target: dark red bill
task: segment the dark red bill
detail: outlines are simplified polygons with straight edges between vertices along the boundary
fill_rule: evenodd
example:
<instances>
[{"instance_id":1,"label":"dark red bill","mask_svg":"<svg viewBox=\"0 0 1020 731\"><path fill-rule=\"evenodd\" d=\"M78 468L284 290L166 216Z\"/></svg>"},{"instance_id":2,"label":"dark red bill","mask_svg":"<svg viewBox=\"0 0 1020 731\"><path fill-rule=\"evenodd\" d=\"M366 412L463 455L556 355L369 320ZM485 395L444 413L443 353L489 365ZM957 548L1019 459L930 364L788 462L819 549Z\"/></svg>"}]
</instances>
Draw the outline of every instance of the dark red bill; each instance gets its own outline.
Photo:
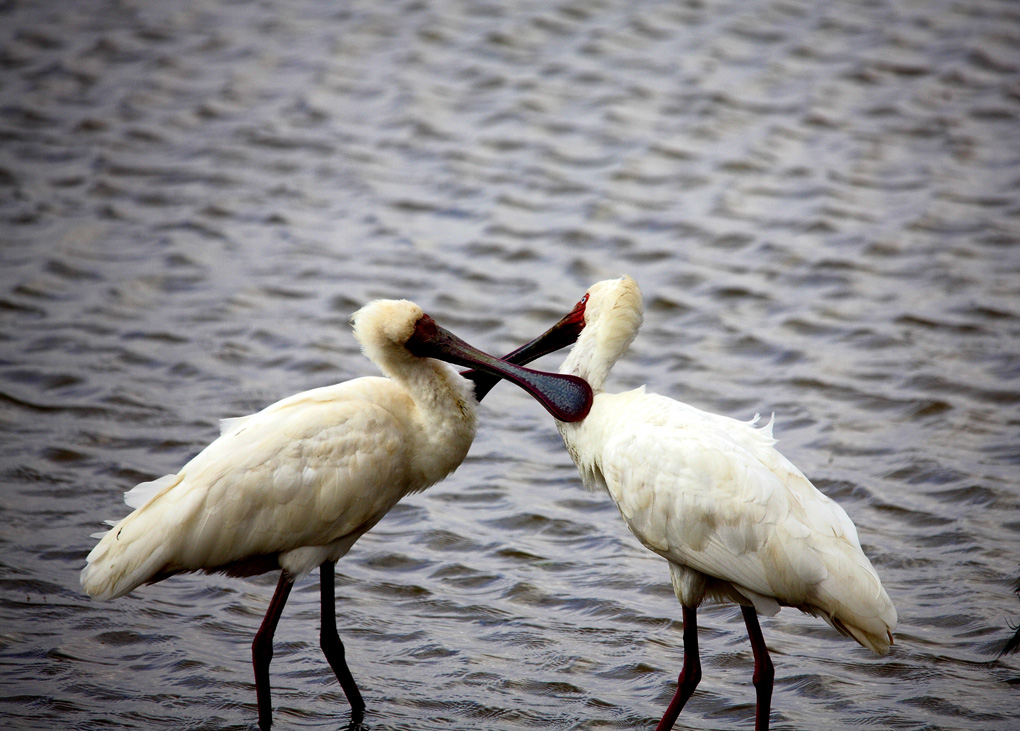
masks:
<instances>
[{"instance_id":1,"label":"dark red bill","mask_svg":"<svg viewBox=\"0 0 1020 731\"><path fill-rule=\"evenodd\" d=\"M584 327L584 313L588 295L586 294L569 313L540 336L502 357L502 361L521 366L572 344L576 341ZM489 372L478 370L463 371L461 375L474 382L476 399L480 401L498 382L500 377Z\"/></svg>"},{"instance_id":2,"label":"dark red bill","mask_svg":"<svg viewBox=\"0 0 1020 731\"><path fill-rule=\"evenodd\" d=\"M494 382L501 378L511 381L535 397L551 415L562 421L572 422L581 420L587 415L591 407L593 396L590 386L579 377L533 370L493 357L475 348L435 323L431 317L424 315L419 321L413 334L405 346L416 356L434 358L457 365L470 367L490 376ZM520 359L522 351L527 362L576 340L577 334L553 348L555 343L570 337L569 333L549 335L549 331L544 335L513 352Z\"/></svg>"}]
</instances>

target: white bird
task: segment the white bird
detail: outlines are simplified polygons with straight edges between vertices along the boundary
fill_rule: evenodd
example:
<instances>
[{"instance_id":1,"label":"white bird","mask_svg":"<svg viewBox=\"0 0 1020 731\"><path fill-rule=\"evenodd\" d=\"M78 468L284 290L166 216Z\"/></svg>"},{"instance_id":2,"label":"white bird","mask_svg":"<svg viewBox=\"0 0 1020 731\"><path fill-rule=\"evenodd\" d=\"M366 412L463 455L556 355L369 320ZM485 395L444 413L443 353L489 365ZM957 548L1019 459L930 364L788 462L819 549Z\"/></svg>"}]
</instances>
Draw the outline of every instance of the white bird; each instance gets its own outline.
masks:
<instances>
[{"instance_id":1,"label":"white bird","mask_svg":"<svg viewBox=\"0 0 1020 731\"><path fill-rule=\"evenodd\" d=\"M355 335L363 350L388 378L365 377L292 395L250 416L222 421L222 434L178 472L135 487L124 496L133 512L115 524L89 554L80 578L87 593L102 601L119 597L138 587L181 572L202 571L244 576L282 568L279 583L252 646L260 728L271 727L269 669L274 631L295 580L318 566L320 570L321 610L320 645L352 707L353 723L360 723L365 705L348 667L335 624L334 564L403 497L438 482L460 465L475 438L477 401L501 376L526 389L559 419L581 418L591 404L591 391L580 379L528 370L491 358L442 329L414 303L380 299L360 309L353 318ZM524 363L574 341L579 320L567 318L512 356ZM441 360L484 369L462 375Z\"/></svg>"},{"instance_id":2,"label":"white bird","mask_svg":"<svg viewBox=\"0 0 1020 731\"><path fill-rule=\"evenodd\" d=\"M891 643L897 614L873 567L861 548L855 526L841 507L817 490L775 447L771 424L755 429L756 418L748 423L709 413L641 388L621 393L606 393L603 388L612 366L628 348L642 322L642 298L637 284L627 276L594 284L574 310L582 309L583 329L559 371L586 379L596 394L588 417L573 423L558 422L559 431L586 487L608 491L629 528L645 547L668 560L673 587L683 609L684 659L676 693L656 730L670 729L701 678L695 612L704 599L736 602L741 608L755 659L753 680L757 694L756 730L768 729L774 672L756 614L774 615L786 605L819 617L876 653L885 654Z\"/></svg>"}]
</instances>

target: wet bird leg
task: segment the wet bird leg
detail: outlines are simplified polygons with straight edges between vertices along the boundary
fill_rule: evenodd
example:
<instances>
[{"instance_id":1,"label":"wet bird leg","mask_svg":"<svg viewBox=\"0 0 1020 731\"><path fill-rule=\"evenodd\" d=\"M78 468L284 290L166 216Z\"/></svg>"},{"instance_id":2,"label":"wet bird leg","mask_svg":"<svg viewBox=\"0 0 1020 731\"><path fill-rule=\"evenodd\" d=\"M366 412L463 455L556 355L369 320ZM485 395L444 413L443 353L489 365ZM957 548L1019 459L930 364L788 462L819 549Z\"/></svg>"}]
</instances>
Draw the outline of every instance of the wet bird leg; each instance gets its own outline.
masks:
<instances>
[{"instance_id":1,"label":"wet bird leg","mask_svg":"<svg viewBox=\"0 0 1020 731\"><path fill-rule=\"evenodd\" d=\"M678 678L678 685L674 696L662 718L657 726L655 731L668 731L673 728L674 724L686 702L690 698L701 679L702 673L698 646L696 608L683 606L683 624L684 658L681 672Z\"/></svg>"},{"instance_id":2,"label":"wet bird leg","mask_svg":"<svg viewBox=\"0 0 1020 731\"><path fill-rule=\"evenodd\" d=\"M269 667L273 654L273 637L294 582L286 571L281 571L281 576L263 621L252 643L252 651L259 719L259 726L262 731L269 731L272 721L272 709L269 678Z\"/></svg>"},{"instance_id":3,"label":"wet bird leg","mask_svg":"<svg viewBox=\"0 0 1020 731\"><path fill-rule=\"evenodd\" d=\"M755 664L752 680L756 690L757 697L755 723L755 731L768 731L771 701L774 681L774 667L764 640L754 607L750 606L740 606L752 647Z\"/></svg>"},{"instance_id":4,"label":"wet bird leg","mask_svg":"<svg viewBox=\"0 0 1020 731\"><path fill-rule=\"evenodd\" d=\"M320 565L320 589L321 609L320 646L343 689L352 709L352 724L360 723L364 715L365 703L345 660L345 650L336 628L335 608L334 575L335 562L327 561Z\"/></svg>"}]
</instances>

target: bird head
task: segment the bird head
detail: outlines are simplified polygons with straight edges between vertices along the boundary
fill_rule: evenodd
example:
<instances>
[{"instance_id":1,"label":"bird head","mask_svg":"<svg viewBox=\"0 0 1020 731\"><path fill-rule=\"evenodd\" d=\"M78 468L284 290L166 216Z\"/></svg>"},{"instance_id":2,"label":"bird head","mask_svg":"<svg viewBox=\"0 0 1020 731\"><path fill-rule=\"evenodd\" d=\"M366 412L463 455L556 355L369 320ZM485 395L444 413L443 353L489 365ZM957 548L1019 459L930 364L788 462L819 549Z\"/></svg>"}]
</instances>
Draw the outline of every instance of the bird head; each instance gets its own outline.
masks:
<instances>
[{"instance_id":1,"label":"bird head","mask_svg":"<svg viewBox=\"0 0 1020 731\"><path fill-rule=\"evenodd\" d=\"M640 289L634 279L625 275L617 279L605 280L593 284L572 311L572 315L579 318L580 333L568 357L560 368L560 372L577 375L587 380L595 391L601 390L611 368L627 349L640 328L643 318L643 303Z\"/></svg>"},{"instance_id":2,"label":"bird head","mask_svg":"<svg viewBox=\"0 0 1020 731\"><path fill-rule=\"evenodd\" d=\"M471 367L513 382L533 396L556 418L566 422L585 418L591 405L592 395L589 385L578 377L530 370L496 358L472 346L440 326L414 303L404 300L377 300L360 309L353 317L354 331L366 355L388 375L398 378L418 367L416 362L424 358L431 358L453 364Z\"/></svg>"},{"instance_id":3,"label":"bird head","mask_svg":"<svg viewBox=\"0 0 1020 731\"><path fill-rule=\"evenodd\" d=\"M380 300L371 302L355 312L351 319L355 336L367 356L375 362L372 351L379 347L398 345L403 346L413 334L417 323L425 313L417 304L407 300Z\"/></svg>"}]
</instances>

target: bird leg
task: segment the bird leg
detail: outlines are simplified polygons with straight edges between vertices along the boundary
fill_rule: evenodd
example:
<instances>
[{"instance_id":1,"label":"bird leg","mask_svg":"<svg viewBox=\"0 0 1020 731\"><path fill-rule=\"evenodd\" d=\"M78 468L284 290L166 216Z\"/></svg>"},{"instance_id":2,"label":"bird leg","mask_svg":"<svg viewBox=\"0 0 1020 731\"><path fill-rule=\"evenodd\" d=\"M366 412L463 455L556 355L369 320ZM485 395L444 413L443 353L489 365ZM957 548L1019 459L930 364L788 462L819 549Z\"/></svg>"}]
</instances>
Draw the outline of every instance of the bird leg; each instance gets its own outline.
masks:
<instances>
[{"instance_id":1,"label":"bird leg","mask_svg":"<svg viewBox=\"0 0 1020 731\"><path fill-rule=\"evenodd\" d=\"M335 606L334 575L335 561L326 561L320 565L320 587L321 609L320 646L343 689L352 708L352 725L359 724L364 715L365 703L345 660L345 649L336 629Z\"/></svg>"},{"instance_id":2,"label":"bird leg","mask_svg":"<svg viewBox=\"0 0 1020 731\"><path fill-rule=\"evenodd\" d=\"M256 634L252 644L252 651L259 719L259 726L262 731L269 731L272 721L272 709L269 678L269 667L273 654L273 638L284 607L294 583L293 578L284 570L281 574L278 584L260 628Z\"/></svg>"},{"instance_id":3,"label":"bird leg","mask_svg":"<svg viewBox=\"0 0 1020 731\"><path fill-rule=\"evenodd\" d=\"M771 701L774 681L774 667L769 655L756 614L754 607L750 606L740 606L751 643L755 663L752 681L756 689L757 698L755 722L755 731L768 731Z\"/></svg>"},{"instance_id":4,"label":"bird leg","mask_svg":"<svg viewBox=\"0 0 1020 731\"><path fill-rule=\"evenodd\" d=\"M698 646L696 608L683 605L682 609L683 613L683 625L684 658L682 669L679 675L677 689L674 696L662 718L657 726L655 731L668 731L672 729L683 707L694 691L701 679L702 673Z\"/></svg>"}]
</instances>

